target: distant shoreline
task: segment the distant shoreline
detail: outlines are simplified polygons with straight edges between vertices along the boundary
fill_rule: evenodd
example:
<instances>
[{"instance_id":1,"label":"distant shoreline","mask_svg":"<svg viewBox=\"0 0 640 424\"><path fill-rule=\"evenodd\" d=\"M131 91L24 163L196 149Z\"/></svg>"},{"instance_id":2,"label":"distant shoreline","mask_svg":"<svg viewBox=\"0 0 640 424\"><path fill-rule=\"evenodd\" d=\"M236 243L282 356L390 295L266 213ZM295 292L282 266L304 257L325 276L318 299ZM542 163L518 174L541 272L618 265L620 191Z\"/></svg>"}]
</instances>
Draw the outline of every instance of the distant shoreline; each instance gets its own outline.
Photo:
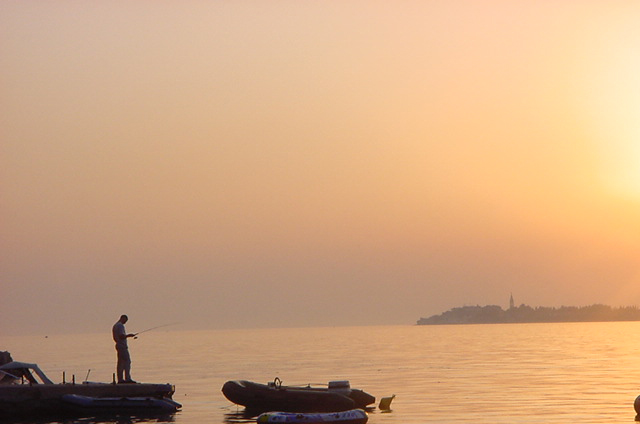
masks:
<instances>
[{"instance_id":1,"label":"distant shoreline","mask_svg":"<svg viewBox=\"0 0 640 424\"><path fill-rule=\"evenodd\" d=\"M505 310L496 305L457 307L438 315L434 315L428 318L421 318L417 321L417 325L479 324L518 323L571 322L597 322L620 321L640 321L640 310L636 306L613 308L607 305L597 304L581 307L571 307L563 306L559 308L547 307L538 307L534 308L524 304L517 307L511 307Z\"/></svg>"}]
</instances>

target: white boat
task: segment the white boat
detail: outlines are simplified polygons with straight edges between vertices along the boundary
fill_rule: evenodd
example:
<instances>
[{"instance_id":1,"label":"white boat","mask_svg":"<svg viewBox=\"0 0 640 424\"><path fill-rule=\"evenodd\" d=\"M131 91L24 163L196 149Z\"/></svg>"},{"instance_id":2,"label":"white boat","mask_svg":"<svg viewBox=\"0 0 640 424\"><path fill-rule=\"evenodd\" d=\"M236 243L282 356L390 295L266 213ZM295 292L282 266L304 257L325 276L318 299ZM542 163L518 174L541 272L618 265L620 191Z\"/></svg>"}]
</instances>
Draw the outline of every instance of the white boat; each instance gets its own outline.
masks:
<instances>
[{"instance_id":1,"label":"white boat","mask_svg":"<svg viewBox=\"0 0 640 424\"><path fill-rule=\"evenodd\" d=\"M353 409L348 411L325 413L302 413L280 412L269 412L259 415L257 419L258 424L346 424L365 424L368 420L368 415L363 409Z\"/></svg>"}]
</instances>

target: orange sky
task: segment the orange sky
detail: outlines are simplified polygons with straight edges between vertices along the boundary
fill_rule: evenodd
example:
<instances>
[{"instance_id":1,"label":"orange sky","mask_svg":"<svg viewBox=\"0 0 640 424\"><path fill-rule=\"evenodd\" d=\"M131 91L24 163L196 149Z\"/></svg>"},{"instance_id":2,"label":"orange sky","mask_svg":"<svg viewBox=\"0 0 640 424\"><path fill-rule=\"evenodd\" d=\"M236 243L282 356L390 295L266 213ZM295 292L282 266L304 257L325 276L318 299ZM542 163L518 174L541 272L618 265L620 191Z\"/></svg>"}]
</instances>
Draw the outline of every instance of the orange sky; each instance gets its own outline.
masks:
<instances>
[{"instance_id":1,"label":"orange sky","mask_svg":"<svg viewBox=\"0 0 640 424\"><path fill-rule=\"evenodd\" d=\"M0 282L0 332L105 331L123 313L130 314L132 330L177 321L191 328L403 324L465 304L507 304L509 295L531 306L607 304L640 305L640 141L640 31L640 3L633 1L464 1L242 2L0 2Z\"/></svg>"}]
</instances>

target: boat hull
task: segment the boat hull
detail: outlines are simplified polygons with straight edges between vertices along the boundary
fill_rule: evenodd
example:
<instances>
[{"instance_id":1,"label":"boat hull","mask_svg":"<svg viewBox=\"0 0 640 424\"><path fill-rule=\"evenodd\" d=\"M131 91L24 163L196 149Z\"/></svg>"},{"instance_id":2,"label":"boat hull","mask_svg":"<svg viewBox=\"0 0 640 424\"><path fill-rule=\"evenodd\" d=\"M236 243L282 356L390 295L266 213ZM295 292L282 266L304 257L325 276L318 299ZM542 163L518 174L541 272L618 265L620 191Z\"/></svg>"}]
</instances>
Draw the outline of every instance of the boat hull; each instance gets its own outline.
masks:
<instances>
[{"instance_id":1,"label":"boat hull","mask_svg":"<svg viewBox=\"0 0 640 424\"><path fill-rule=\"evenodd\" d=\"M147 384L141 383L131 384L85 383L83 384L13 384L0 386L0 416L31 415L53 415L66 413L62 399L66 395L78 395L96 398L123 397L134 397L171 398L176 388L170 384Z\"/></svg>"},{"instance_id":2,"label":"boat hull","mask_svg":"<svg viewBox=\"0 0 640 424\"><path fill-rule=\"evenodd\" d=\"M293 412L337 412L350 410L358 408L365 408L370 404L375 402L375 397L357 389L351 389L347 391L332 391L324 388L299 387L266 385L243 380L227 381L223 386L222 391L226 398L232 402L243 406L247 409L260 412L274 411Z\"/></svg>"},{"instance_id":3,"label":"boat hull","mask_svg":"<svg viewBox=\"0 0 640 424\"><path fill-rule=\"evenodd\" d=\"M137 411L150 412L154 411L165 412L175 412L183 406L179 403L167 398L141 397L118 397L98 398L73 394L65 395L61 398L65 410L76 412L133 412Z\"/></svg>"},{"instance_id":4,"label":"boat hull","mask_svg":"<svg viewBox=\"0 0 640 424\"><path fill-rule=\"evenodd\" d=\"M346 424L366 424L368 420L368 415L363 409L354 409L346 411L327 413L303 413L281 412L269 412L261 414L257 419L258 424Z\"/></svg>"}]
</instances>

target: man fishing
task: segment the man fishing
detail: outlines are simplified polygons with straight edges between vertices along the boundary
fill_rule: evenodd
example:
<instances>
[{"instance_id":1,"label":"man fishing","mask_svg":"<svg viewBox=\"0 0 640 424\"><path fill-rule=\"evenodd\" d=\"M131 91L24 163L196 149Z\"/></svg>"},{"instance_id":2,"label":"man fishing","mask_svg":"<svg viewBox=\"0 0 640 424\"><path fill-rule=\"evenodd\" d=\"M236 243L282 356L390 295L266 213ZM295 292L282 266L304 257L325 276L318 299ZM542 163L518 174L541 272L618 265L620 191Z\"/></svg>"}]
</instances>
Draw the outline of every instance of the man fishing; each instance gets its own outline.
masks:
<instances>
[{"instance_id":1,"label":"man fishing","mask_svg":"<svg viewBox=\"0 0 640 424\"><path fill-rule=\"evenodd\" d=\"M137 336L134 334L127 334L124 325L128 320L127 315L122 315L118 321L114 325L112 329L112 333L117 353L117 381L119 384L132 383L137 383L132 380L130 375L131 361L130 355L128 349L127 338Z\"/></svg>"}]
</instances>

